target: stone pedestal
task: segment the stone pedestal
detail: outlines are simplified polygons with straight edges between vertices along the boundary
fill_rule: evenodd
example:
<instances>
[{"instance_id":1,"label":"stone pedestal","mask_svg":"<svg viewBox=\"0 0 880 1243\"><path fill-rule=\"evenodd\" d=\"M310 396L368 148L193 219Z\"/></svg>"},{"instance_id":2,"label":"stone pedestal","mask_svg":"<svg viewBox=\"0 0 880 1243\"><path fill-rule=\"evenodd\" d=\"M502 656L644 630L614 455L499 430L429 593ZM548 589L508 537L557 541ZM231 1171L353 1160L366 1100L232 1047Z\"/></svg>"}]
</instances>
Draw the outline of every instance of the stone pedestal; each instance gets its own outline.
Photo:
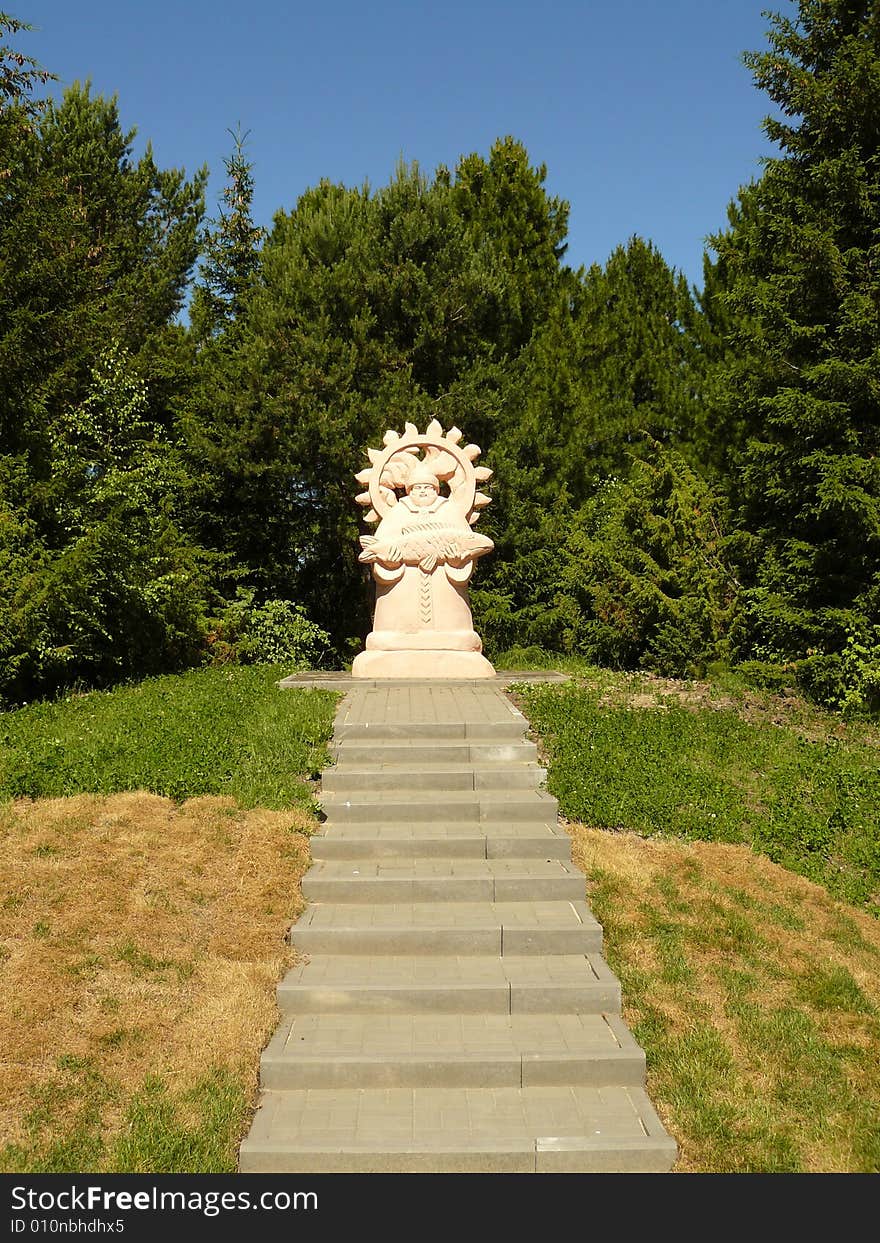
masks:
<instances>
[{"instance_id":1,"label":"stone pedestal","mask_svg":"<svg viewBox=\"0 0 880 1243\"><path fill-rule=\"evenodd\" d=\"M481 653L441 649L434 650L365 651L355 658L352 668L352 675L359 678L426 679L468 680L482 678L493 678L497 675L494 667Z\"/></svg>"}]
</instances>

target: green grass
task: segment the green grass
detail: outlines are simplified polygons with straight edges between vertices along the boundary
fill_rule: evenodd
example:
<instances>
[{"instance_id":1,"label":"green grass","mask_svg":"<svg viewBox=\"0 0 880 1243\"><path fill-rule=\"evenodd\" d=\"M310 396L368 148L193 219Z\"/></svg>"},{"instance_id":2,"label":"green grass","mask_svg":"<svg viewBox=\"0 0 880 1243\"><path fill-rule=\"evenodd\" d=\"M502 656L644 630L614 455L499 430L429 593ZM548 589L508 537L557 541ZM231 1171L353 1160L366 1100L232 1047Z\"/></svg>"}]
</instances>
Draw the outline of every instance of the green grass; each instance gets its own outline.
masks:
<instances>
[{"instance_id":1,"label":"green grass","mask_svg":"<svg viewBox=\"0 0 880 1243\"><path fill-rule=\"evenodd\" d=\"M221 794L233 796L242 807L309 806L312 794L306 779L318 774L327 761L326 749L338 695L322 690L280 690L276 684L286 671L278 666L261 666L204 669L150 679L109 691L77 695L0 714L0 799L68 796L82 792L107 794L143 788L179 801L200 795Z\"/></svg>"},{"instance_id":2,"label":"green grass","mask_svg":"<svg viewBox=\"0 0 880 1243\"><path fill-rule=\"evenodd\" d=\"M90 1058L59 1057L56 1068L63 1078L32 1092L33 1105L26 1118L27 1141L7 1146L0 1154L0 1166L5 1172L54 1173L108 1169L116 1173L235 1173L240 1136L248 1121L250 1104L241 1077L219 1067L183 1092L173 1093L159 1076L149 1076L131 1097L120 1086L103 1075ZM123 1107L126 1122L119 1135L106 1135L101 1106L115 1105ZM66 1121L62 1126L56 1115L64 1109Z\"/></svg>"},{"instance_id":3,"label":"green grass","mask_svg":"<svg viewBox=\"0 0 880 1243\"><path fill-rule=\"evenodd\" d=\"M604 671L592 665L584 657L570 656L545 650L536 646L514 647L500 652L490 654L493 665L498 671L544 671L548 670L577 675L601 675ZM609 672L609 677L613 679L615 675Z\"/></svg>"},{"instance_id":4,"label":"green grass","mask_svg":"<svg viewBox=\"0 0 880 1243\"><path fill-rule=\"evenodd\" d=\"M229 1072L218 1068L180 1097L176 1097L157 1076L151 1077L129 1103L127 1110L127 1131L115 1141L110 1168L119 1173L235 1173L239 1138L248 1115L249 1102L240 1079Z\"/></svg>"},{"instance_id":5,"label":"green grass","mask_svg":"<svg viewBox=\"0 0 880 1243\"><path fill-rule=\"evenodd\" d=\"M691 710L667 698L651 708L600 703L603 687L573 682L561 685L520 685L516 689L524 711L550 758L548 785L567 818L605 829L624 828L645 835L661 833L688 839L748 844L781 865L824 886L838 898L880 914L880 753L865 734L840 735L830 730L809 738L797 727L744 720L736 710Z\"/></svg>"}]
</instances>

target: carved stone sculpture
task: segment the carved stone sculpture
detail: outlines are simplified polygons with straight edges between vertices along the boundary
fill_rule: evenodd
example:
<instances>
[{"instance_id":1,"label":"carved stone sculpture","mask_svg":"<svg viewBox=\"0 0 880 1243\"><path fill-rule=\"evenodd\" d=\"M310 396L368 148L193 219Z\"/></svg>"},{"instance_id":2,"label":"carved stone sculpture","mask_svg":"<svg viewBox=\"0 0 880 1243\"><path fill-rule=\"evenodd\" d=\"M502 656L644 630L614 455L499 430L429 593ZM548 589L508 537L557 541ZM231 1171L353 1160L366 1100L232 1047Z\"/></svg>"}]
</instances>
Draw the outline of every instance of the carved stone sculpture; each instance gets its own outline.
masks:
<instances>
[{"instance_id":1,"label":"carved stone sculpture","mask_svg":"<svg viewBox=\"0 0 880 1243\"><path fill-rule=\"evenodd\" d=\"M371 466L355 476L366 488L356 500L368 509L364 521L378 524L375 535L362 535L360 561L370 564L377 589L372 632L367 637L366 648L352 663L355 678L480 678L496 676L494 668L482 654L482 642L473 628L467 586L477 558L493 550L493 541L471 529L490 498L477 489L493 475L488 468L474 465L481 452L475 444L460 445L464 434L455 427L444 434L441 424L434 419L422 434L408 422L403 435L389 429L383 439L384 449L367 449Z\"/></svg>"}]
</instances>

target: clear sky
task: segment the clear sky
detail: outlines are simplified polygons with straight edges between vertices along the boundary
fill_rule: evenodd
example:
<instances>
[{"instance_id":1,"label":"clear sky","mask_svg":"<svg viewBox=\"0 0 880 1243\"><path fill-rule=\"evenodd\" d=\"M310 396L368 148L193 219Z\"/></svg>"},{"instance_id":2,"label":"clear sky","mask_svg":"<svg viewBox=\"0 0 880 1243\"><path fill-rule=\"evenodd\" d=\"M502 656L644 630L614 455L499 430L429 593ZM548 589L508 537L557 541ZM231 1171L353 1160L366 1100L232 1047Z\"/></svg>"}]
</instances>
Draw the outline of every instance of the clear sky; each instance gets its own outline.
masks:
<instances>
[{"instance_id":1,"label":"clear sky","mask_svg":"<svg viewBox=\"0 0 880 1243\"><path fill-rule=\"evenodd\" d=\"M91 78L95 92L117 96L123 125L137 128L136 152L150 139L160 167L210 168L208 212L214 213L235 126L250 132L247 147L256 182L254 216L267 227L278 208L292 209L300 193L324 177L348 185L385 184L399 159L417 160L427 174L474 150L486 156L495 138L510 134L525 144L533 164L546 164L548 190L570 202L569 264L601 263L634 233L654 242L669 263L700 285L705 236L725 225L727 204L741 186L760 173L760 157L774 153L760 127L772 104L754 85L740 55L767 47L765 7L794 16L793 0L578 0L308 0L2 0L5 9L37 29L17 37L17 46L58 75L52 94L76 79Z\"/></svg>"}]
</instances>

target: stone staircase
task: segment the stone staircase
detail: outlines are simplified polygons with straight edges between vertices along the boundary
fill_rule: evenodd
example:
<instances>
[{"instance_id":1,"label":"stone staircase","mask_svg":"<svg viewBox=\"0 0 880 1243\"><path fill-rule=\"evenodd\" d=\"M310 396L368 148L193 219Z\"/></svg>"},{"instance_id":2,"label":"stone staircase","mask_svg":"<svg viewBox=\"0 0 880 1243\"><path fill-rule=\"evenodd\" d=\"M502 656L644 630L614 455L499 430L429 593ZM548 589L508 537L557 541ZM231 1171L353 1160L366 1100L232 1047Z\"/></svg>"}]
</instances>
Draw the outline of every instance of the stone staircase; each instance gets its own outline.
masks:
<instances>
[{"instance_id":1,"label":"stone staircase","mask_svg":"<svg viewBox=\"0 0 880 1243\"><path fill-rule=\"evenodd\" d=\"M313 865L302 883L309 906L290 934L303 959L277 987L282 1021L261 1058L261 1103L240 1152L241 1172L662 1172L671 1169L678 1152L645 1094L645 1058L620 1016L620 985L602 957L602 932L585 901L585 877L571 862L569 837L557 827L557 802L546 792L525 719L494 683L354 683L339 707L334 735L335 765L322 775L323 830L312 839Z\"/></svg>"}]
</instances>

